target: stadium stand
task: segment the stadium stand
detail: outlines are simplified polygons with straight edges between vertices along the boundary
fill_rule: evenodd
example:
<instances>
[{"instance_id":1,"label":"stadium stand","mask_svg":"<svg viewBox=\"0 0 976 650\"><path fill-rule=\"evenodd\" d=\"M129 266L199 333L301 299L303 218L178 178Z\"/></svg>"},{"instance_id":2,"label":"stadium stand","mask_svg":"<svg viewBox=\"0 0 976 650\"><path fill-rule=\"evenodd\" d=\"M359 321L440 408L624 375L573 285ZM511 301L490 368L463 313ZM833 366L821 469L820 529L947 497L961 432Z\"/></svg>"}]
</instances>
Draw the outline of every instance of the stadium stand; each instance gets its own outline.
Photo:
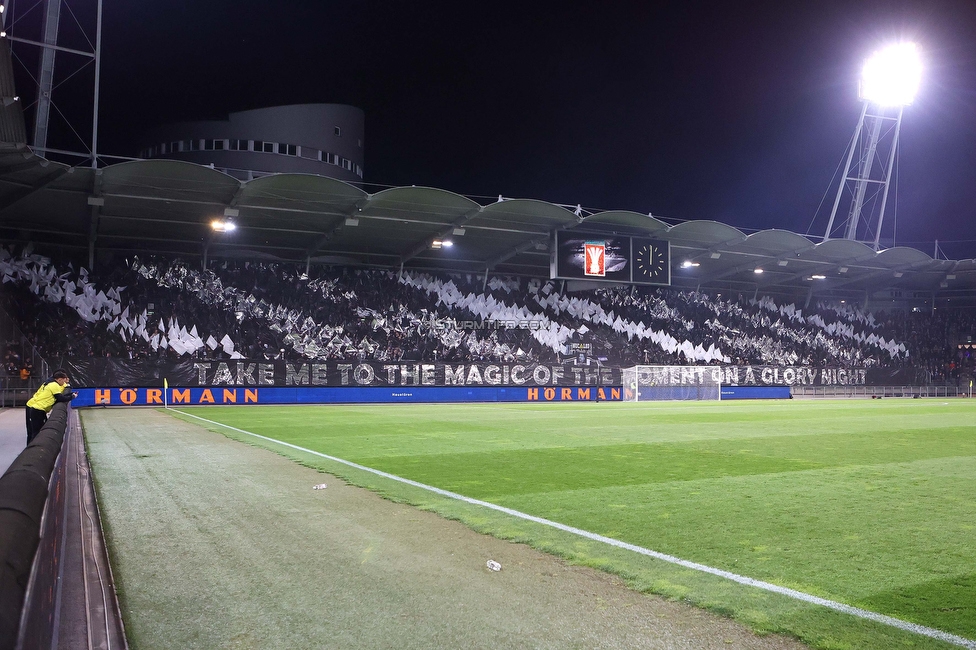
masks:
<instances>
[{"instance_id":1,"label":"stadium stand","mask_svg":"<svg viewBox=\"0 0 976 650\"><path fill-rule=\"evenodd\" d=\"M577 362L625 367L634 364L752 364L839 367L922 368L927 383L957 383L972 373L972 354L949 343L974 329L974 317L962 312L871 314L849 305L819 303L807 309L763 298L649 287L612 287L563 294L555 282L543 279L403 272L346 267L323 267L309 278L298 265L252 262L218 262L207 272L175 259L133 259L91 272L68 263L59 265L27 248L20 253L0 252L0 271L6 290L5 309L22 323L25 335L49 358L80 357L328 360L339 359L458 361L506 361ZM589 351L582 359L572 352L575 342Z\"/></svg>"}]
</instances>

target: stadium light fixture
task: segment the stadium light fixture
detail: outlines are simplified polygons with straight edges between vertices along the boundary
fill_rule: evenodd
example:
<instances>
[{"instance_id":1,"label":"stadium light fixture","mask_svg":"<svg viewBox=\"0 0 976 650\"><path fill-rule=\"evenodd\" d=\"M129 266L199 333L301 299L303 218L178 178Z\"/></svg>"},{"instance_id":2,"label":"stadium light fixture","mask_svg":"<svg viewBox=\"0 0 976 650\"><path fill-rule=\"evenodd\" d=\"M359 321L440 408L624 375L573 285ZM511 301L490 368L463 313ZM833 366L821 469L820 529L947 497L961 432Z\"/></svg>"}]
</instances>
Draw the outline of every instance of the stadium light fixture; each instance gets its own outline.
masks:
<instances>
[{"instance_id":1,"label":"stadium light fixture","mask_svg":"<svg viewBox=\"0 0 976 650\"><path fill-rule=\"evenodd\" d=\"M764 270L761 268L756 268L755 270L754 268L754 273L758 275L764 273Z\"/></svg>"},{"instance_id":2,"label":"stadium light fixture","mask_svg":"<svg viewBox=\"0 0 976 650\"><path fill-rule=\"evenodd\" d=\"M211 222L212 229L216 232L231 232L236 230L236 225L232 220L228 219L220 220L222 219L216 219Z\"/></svg>"},{"instance_id":3,"label":"stadium light fixture","mask_svg":"<svg viewBox=\"0 0 976 650\"><path fill-rule=\"evenodd\" d=\"M449 248L453 246L453 241L449 240L434 239L431 243L431 249L437 250L443 248Z\"/></svg>"},{"instance_id":4,"label":"stadium light fixture","mask_svg":"<svg viewBox=\"0 0 976 650\"><path fill-rule=\"evenodd\" d=\"M686 268L699 267L701 263L690 261L692 260L686 260L682 263L681 268Z\"/></svg>"},{"instance_id":5,"label":"stadium light fixture","mask_svg":"<svg viewBox=\"0 0 976 650\"><path fill-rule=\"evenodd\" d=\"M811 278L817 280L821 280L826 279L826 276L821 274L815 274L811 276Z\"/></svg>"},{"instance_id":6,"label":"stadium light fixture","mask_svg":"<svg viewBox=\"0 0 976 650\"><path fill-rule=\"evenodd\" d=\"M917 46L911 41L888 46L876 52L865 62L860 80L859 93L861 99L882 106L906 106L912 103L921 83L922 65Z\"/></svg>"}]
</instances>

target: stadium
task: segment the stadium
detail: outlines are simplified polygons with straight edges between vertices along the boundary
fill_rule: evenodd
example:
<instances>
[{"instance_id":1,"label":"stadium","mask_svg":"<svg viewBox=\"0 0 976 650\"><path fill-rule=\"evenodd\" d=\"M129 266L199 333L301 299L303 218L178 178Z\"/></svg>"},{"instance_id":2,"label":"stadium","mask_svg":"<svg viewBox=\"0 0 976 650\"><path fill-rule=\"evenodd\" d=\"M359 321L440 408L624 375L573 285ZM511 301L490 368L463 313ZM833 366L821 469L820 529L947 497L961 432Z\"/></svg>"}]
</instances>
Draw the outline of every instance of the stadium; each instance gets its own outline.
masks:
<instances>
[{"instance_id":1,"label":"stadium","mask_svg":"<svg viewBox=\"0 0 976 650\"><path fill-rule=\"evenodd\" d=\"M133 159L75 161L27 133L40 108L22 108L7 32L0 39L0 339L4 356L0 402L0 648L522 648L976 648L974 375L976 371L976 259L946 259L909 246L883 246L882 226L902 113L867 95L829 224L820 238L775 228L747 231L715 220L684 220L499 195L496 201L412 184L366 190L362 110L339 104L291 104L231 113L227 119L175 123L150 132ZM73 400L54 403L43 429L24 447L22 415L59 369L68 373Z\"/></svg>"}]
</instances>

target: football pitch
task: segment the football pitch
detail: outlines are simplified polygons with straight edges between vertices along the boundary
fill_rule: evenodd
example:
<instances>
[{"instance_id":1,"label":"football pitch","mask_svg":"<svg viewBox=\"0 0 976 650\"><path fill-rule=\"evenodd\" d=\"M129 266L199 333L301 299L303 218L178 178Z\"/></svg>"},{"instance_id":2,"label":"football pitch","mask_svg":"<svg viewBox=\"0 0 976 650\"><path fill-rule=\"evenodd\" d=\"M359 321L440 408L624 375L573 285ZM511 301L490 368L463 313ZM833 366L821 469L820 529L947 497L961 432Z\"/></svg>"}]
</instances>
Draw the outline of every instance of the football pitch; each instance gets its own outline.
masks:
<instances>
[{"instance_id":1,"label":"football pitch","mask_svg":"<svg viewBox=\"0 0 976 650\"><path fill-rule=\"evenodd\" d=\"M758 630L791 634L816 647L951 647L935 641L673 565L398 482L302 450L314 452L686 560L975 640L976 634L976 401L958 399L683 403L646 403L195 407L181 410L197 418L175 414L228 436L278 452L384 494L460 520L479 531L527 543L577 562L618 573L637 589L686 600L733 617ZM248 435L244 431L293 445L289 447Z\"/></svg>"}]
</instances>

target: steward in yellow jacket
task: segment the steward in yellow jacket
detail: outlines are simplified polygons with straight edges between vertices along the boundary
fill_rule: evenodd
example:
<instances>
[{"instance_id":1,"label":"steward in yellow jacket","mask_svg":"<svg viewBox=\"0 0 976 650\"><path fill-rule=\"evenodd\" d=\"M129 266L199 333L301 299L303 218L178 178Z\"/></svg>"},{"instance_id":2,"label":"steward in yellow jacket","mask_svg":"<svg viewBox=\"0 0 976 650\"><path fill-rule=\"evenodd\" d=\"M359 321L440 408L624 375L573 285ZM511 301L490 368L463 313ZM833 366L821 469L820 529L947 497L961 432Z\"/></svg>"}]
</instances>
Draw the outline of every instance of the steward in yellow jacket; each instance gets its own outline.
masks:
<instances>
[{"instance_id":1,"label":"steward in yellow jacket","mask_svg":"<svg viewBox=\"0 0 976 650\"><path fill-rule=\"evenodd\" d=\"M27 403L26 412L27 444L37 435L44 424L55 403L60 402L68 402L75 397L75 393L65 390L69 382L67 373L61 369L54 373L53 378L45 381Z\"/></svg>"}]
</instances>

